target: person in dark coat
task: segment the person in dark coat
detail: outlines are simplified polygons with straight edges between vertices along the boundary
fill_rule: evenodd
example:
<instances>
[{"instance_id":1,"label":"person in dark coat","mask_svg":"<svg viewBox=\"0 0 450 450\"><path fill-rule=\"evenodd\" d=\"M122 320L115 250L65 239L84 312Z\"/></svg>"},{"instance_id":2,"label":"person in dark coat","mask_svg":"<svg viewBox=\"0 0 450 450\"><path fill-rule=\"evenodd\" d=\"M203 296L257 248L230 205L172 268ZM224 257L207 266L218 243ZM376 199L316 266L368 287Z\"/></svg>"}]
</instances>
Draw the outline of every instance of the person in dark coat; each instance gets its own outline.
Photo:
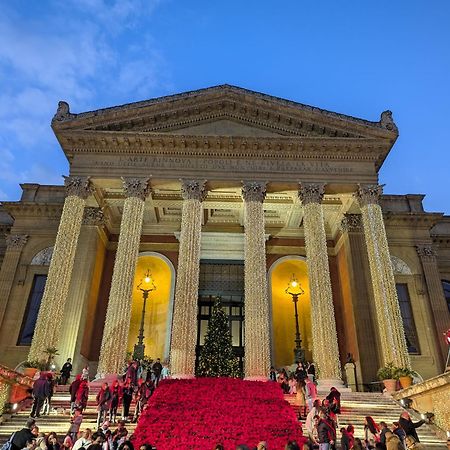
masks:
<instances>
[{"instance_id":1,"label":"person in dark coat","mask_svg":"<svg viewBox=\"0 0 450 450\"><path fill-rule=\"evenodd\" d=\"M130 379L128 378L125 382L122 389L122 395L123 409L122 420L130 420L130 406L132 401L134 389Z\"/></svg>"},{"instance_id":2,"label":"person in dark coat","mask_svg":"<svg viewBox=\"0 0 450 450\"><path fill-rule=\"evenodd\" d=\"M421 420L417 422L416 423L412 422L411 418L408 412L404 411L401 415L399 420L399 424L400 426L404 431L407 436L411 436L418 442L420 442L417 434L416 429L417 428L421 426L425 423L425 420Z\"/></svg>"},{"instance_id":3,"label":"person in dark coat","mask_svg":"<svg viewBox=\"0 0 450 450\"><path fill-rule=\"evenodd\" d=\"M66 362L62 367L60 373L61 371L61 384L66 385L71 373L72 369L72 367L71 358L68 358Z\"/></svg>"},{"instance_id":4,"label":"person in dark coat","mask_svg":"<svg viewBox=\"0 0 450 450\"><path fill-rule=\"evenodd\" d=\"M39 378L34 382L33 387L32 393L34 398L33 403L32 410L30 415L32 418L36 417L40 417L41 409L46 398L50 396L50 385L47 376L45 372L41 372Z\"/></svg>"},{"instance_id":5,"label":"person in dark coat","mask_svg":"<svg viewBox=\"0 0 450 450\"><path fill-rule=\"evenodd\" d=\"M157 386L159 382L161 376L162 366L161 361L160 363L160 358L157 358L155 362L152 366L152 370L154 374L155 379L154 380L155 386Z\"/></svg>"},{"instance_id":6,"label":"person in dark coat","mask_svg":"<svg viewBox=\"0 0 450 450\"><path fill-rule=\"evenodd\" d=\"M326 398L329 402L330 404L330 408L332 409L335 414L340 414L340 409L341 405L340 401L341 395L339 391L334 387L332 387L330 391L330 392Z\"/></svg>"},{"instance_id":7,"label":"person in dark coat","mask_svg":"<svg viewBox=\"0 0 450 450\"><path fill-rule=\"evenodd\" d=\"M317 427L318 439L319 444L328 444L328 449L334 443L335 439L335 430L332 424L327 421L325 413L321 412L319 416L320 418L319 423Z\"/></svg>"},{"instance_id":8,"label":"person in dark coat","mask_svg":"<svg viewBox=\"0 0 450 450\"><path fill-rule=\"evenodd\" d=\"M31 418L27 420L25 427L18 431L13 434L11 441L11 450L20 450L26 447L27 442L30 440L35 439L35 435L31 431L35 424L35 420Z\"/></svg>"},{"instance_id":9,"label":"person in dark coat","mask_svg":"<svg viewBox=\"0 0 450 450\"><path fill-rule=\"evenodd\" d=\"M109 410L111 398L111 392L108 383L104 383L102 387L98 393L96 397L98 407L97 408L98 412L97 423L97 428L99 428L102 422L106 421L106 417Z\"/></svg>"},{"instance_id":10,"label":"person in dark coat","mask_svg":"<svg viewBox=\"0 0 450 450\"><path fill-rule=\"evenodd\" d=\"M304 381L307 377L307 373L304 367L302 362L298 362L298 364L295 371L295 378L297 382Z\"/></svg>"},{"instance_id":11,"label":"person in dark coat","mask_svg":"<svg viewBox=\"0 0 450 450\"><path fill-rule=\"evenodd\" d=\"M350 450L352 445L352 444L350 440L349 434L346 429L344 427L340 429L341 435L341 450Z\"/></svg>"},{"instance_id":12,"label":"person in dark coat","mask_svg":"<svg viewBox=\"0 0 450 450\"><path fill-rule=\"evenodd\" d=\"M77 392L79 387L81 383L81 375L77 375L76 378L71 384L69 388L69 392L71 397L71 413L73 414L75 409Z\"/></svg>"}]
</instances>

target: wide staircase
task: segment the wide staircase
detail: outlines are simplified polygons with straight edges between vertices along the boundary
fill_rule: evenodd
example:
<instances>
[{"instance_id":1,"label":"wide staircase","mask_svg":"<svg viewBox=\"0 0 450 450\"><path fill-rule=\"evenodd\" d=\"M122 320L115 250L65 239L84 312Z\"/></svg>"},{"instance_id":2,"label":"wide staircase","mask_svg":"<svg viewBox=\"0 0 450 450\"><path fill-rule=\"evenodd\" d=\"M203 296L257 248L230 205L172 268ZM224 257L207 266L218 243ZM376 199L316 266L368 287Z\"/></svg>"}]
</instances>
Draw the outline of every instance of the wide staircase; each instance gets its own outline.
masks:
<instances>
[{"instance_id":1,"label":"wide staircase","mask_svg":"<svg viewBox=\"0 0 450 450\"><path fill-rule=\"evenodd\" d=\"M62 441L70 426L70 395L68 391L69 385L65 386L57 386L54 396L52 398L52 412L48 415L42 415L36 421L40 431L45 433L52 432L56 432ZM0 425L0 445L7 440L12 433L24 427L30 413L32 404L30 400L24 404L22 410L15 414L7 421ZM83 414L83 420L80 430L90 428L96 432L97 413L96 396L100 388L99 386L90 386L89 397L87 407ZM134 431L136 424L127 422L126 427L130 435ZM122 410L119 408L117 420L119 421ZM117 424L111 424L110 429L114 431ZM134 413L134 402L133 402L130 413Z\"/></svg>"},{"instance_id":2,"label":"wide staircase","mask_svg":"<svg viewBox=\"0 0 450 450\"><path fill-rule=\"evenodd\" d=\"M341 396L341 413L338 417L338 442L340 442L340 436L339 429L351 424L355 427L355 437L364 438L364 418L371 415L377 424L382 421L386 422L389 426L394 422L398 421L401 413L405 410L390 397L379 393L344 392ZM445 441L438 438L431 428L425 424L417 429L419 438L427 450L446 450L447 446ZM285 398L298 413L298 407L296 403L295 395L285 395Z\"/></svg>"}]
</instances>

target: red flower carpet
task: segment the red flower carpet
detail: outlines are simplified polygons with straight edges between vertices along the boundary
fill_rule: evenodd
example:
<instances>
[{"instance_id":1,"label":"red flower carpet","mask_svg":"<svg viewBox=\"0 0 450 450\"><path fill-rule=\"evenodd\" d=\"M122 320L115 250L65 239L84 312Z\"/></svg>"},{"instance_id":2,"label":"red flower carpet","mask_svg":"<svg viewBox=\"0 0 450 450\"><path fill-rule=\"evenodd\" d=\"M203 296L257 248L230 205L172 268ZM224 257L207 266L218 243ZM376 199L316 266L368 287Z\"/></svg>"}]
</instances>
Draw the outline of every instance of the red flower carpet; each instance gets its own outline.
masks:
<instances>
[{"instance_id":1,"label":"red flower carpet","mask_svg":"<svg viewBox=\"0 0 450 450\"><path fill-rule=\"evenodd\" d=\"M230 378L200 378L189 380L163 380L149 401L147 409L142 414L135 432L133 441L136 447L144 443L150 443L159 450L181 449L212 450L219 442L228 450L235 449L238 444L246 444L251 448L256 446L259 441L267 441L269 449L283 449L288 440L295 440L300 443L305 442L294 411L284 399L281 389L276 383L248 381Z\"/></svg>"}]
</instances>

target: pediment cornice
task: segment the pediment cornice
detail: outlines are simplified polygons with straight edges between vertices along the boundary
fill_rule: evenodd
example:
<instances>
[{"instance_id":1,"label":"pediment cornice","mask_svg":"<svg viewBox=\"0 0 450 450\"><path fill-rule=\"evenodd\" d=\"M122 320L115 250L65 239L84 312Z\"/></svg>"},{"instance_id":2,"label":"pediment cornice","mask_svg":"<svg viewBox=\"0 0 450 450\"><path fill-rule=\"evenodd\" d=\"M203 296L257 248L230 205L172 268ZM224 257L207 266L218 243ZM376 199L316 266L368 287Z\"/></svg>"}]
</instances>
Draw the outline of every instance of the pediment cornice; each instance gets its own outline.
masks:
<instances>
[{"instance_id":1,"label":"pediment cornice","mask_svg":"<svg viewBox=\"0 0 450 450\"><path fill-rule=\"evenodd\" d=\"M21 201L17 202L3 202L3 205L10 215L16 219L20 217L40 217L52 219L59 219L62 213L63 205L61 204L42 203L26 202Z\"/></svg>"},{"instance_id":2,"label":"pediment cornice","mask_svg":"<svg viewBox=\"0 0 450 450\"><path fill-rule=\"evenodd\" d=\"M398 134L397 128L389 111L384 112L379 122L374 122L328 111L318 108L232 86L224 85L115 107L77 114L71 114L68 103L60 102L57 112L52 122L52 126L58 137L62 130L131 131L135 132L160 133L187 128L192 125L225 118L277 133L283 136L307 136L341 138L375 138L388 140L393 144Z\"/></svg>"}]
</instances>

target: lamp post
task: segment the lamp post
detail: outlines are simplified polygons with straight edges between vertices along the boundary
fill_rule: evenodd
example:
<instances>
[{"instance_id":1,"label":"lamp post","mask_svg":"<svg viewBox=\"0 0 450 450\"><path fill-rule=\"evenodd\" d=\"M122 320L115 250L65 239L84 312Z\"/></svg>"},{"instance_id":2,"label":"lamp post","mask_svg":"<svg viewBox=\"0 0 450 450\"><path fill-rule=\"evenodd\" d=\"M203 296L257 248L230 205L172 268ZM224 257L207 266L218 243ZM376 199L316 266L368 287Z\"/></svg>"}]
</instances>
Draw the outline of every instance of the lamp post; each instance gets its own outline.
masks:
<instances>
[{"instance_id":1,"label":"lamp post","mask_svg":"<svg viewBox=\"0 0 450 450\"><path fill-rule=\"evenodd\" d=\"M143 359L145 354L144 335L144 324L145 316L146 302L148 298L150 292L156 290L156 286L151 276L149 268L145 275L137 287L138 290L142 291L143 295L143 306L140 327L138 337L138 343L134 347L133 358L138 360Z\"/></svg>"},{"instance_id":2,"label":"lamp post","mask_svg":"<svg viewBox=\"0 0 450 450\"><path fill-rule=\"evenodd\" d=\"M295 275L296 274L292 274L291 280L289 281L288 286L285 291L287 294L291 295L293 303L294 303L296 331L295 336L295 342L294 355L295 363L300 362L305 363L305 352L301 345L301 339L299 326L298 313L297 303L300 296L304 294L304 290L302 288Z\"/></svg>"}]
</instances>

